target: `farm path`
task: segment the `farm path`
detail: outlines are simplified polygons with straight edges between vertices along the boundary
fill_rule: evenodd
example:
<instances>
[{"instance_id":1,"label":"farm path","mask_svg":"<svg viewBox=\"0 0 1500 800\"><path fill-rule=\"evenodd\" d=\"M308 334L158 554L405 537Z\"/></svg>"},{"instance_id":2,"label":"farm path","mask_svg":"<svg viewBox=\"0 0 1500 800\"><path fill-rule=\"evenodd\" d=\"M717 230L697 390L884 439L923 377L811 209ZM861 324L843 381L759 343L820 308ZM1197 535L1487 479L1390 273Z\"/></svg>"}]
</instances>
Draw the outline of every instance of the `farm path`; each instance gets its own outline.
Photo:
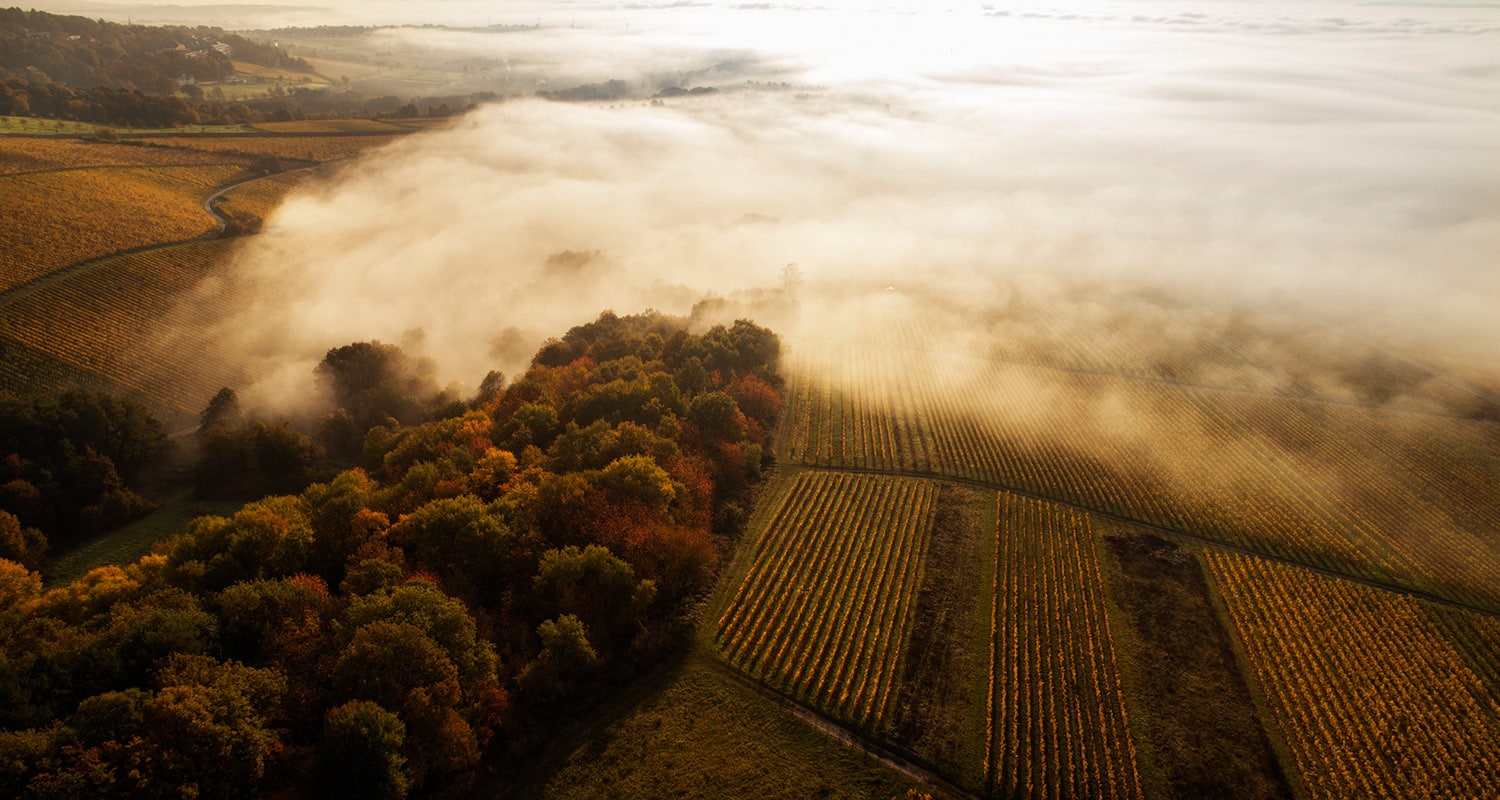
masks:
<instances>
[{"instance_id":1,"label":"farm path","mask_svg":"<svg viewBox=\"0 0 1500 800\"><path fill-rule=\"evenodd\" d=\"M203 200L203 208L219 222L219 233L223 233L229 221L227 217L220 213L216 206L217 201L225 194L235 189L258 181L271 179L277 177L316 169L321 165L315 164L297 168L267 173L224 185Z\"/></svg>"},{"instance_id":2,"label":"farm path","mask_svg":"<svg viewBox=\"0 0 1500 800\"><path fill-rule=\"evenodd\" d=\"M176 247L192 241L215 238L223 233L228 220L214 208L213 204L225 193L250 183L317 168L320 164L246 178L220 187L201 202L204 208L219 224L218 232L171 242L124 249L66 266L0 292L0 311L24 298L66 279L95 269L104 263L122 256ZM56 170L42 170L37 172L70 171L74 167ZM76 168L77 169L102 169L100 167ZM102 167L103 169L126 168L122 167Z\"/></svg>"}]
</instances>

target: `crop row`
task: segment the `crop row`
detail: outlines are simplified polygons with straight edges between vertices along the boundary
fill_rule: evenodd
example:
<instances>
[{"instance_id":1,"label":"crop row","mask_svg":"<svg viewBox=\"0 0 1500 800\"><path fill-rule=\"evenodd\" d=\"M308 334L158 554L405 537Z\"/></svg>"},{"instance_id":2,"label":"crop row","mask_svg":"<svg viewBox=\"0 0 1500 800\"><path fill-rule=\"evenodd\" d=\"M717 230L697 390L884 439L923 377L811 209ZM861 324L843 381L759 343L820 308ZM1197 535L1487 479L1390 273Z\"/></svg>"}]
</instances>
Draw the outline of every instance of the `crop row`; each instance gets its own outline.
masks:
<instances>
[{"instance_id":1,"label":"crop row","mask_svg":"<svg viewBox=\"0 0 1500 800\"><path fill-rule=\"evenodd\" d=\"M1500 544L1493 536L1500 528L1500 509L1494 502L1492 482L1488 491L1480 485L1481 475L1442 464L1433 453L1419 461L1409 449L1396 446L1365 424L1371 413L1323 409L1316 420L1290 404L1256 398L1227 398L1196 392L1191 396L1206 415L1221 421L1225 428L1248 433L1244 440L1258 449L1258 461L1276 473L1282 485L1307 498L1303 506L1349 531L1350 538L1373 543L1409 567L1413 585L1472 604L1494 604L1493 583L1500 571ZM1424 422L1419 416L1408 423Z\"/></svg>"},{"instance_id":2,"label":"crop row","mask_svg":"<svg viewBox=\"0 0 1500 800\"><path fill-rule=\"evenodd\" d=\"M998 496L998 522L991 629L993 643L988 697L989 721L986 773L1001 797L1039 797L1137 798L1142 795L1105 606L1089 517L1050 503L1003 493Z\"/></svg>"},{"instance_id":3,"label":"crop row","mask_svg":"<svg viewBox=\"0 0 1500 800\"><path fill-rule=\"evenodd\" d=\"M226 384L228 363L206 343L198 324L222 314L235 304L233 292L208 298L210 308L196 308L188 300L193 289L227 262L237 243L231 240L207 240L121 256L63 278L11 302L0 317L0 334L66 366L68 372L93 374L136 392L166 412L197 413L215 388ZM6 385L15 391L48 389L30 378L46 383L46 375L22 375L20 385Z\"/></svg>"},{"instance_id":4,"label":"crop row","mask_svg":"<svg viewBox=\"0 0 1500 800\"><path fill-rule=\"evenodd\" d=\"M199 166L221 165L234 160L221 154L165 148L136 147L131 145L88 142L73 138L40 138L0 136L0 176L26 172L112 166L153 167L194 165Z\"/></svg>"},{"instance_id":5,"label":"crop row","mask_svg":"<svg viewBox=\"0 0 1500 800\"><path fill-rule=\"evenodd\" d=\"M202 208L202 199L241 171L237 166L110 168L0 176L0 291L73 264L124 250L190 239L214 231L218 223Z\"/></svg>"},{"instance_id":6,"label":"crop row","mask_svg":"<svg viewBox=\"0 0 1500 800\"><path fill-rule=\"evenodd\" d=\"M1246 555L1209 552L1206 562L1228 609L1231 626L1284 741L1305 794L1311 798L1471 798L1491 795L1500 777L1500 706L1454 647L1433 627L1418 601L1407 596Z\"/></svg>"},{"instance_id":7,"label":"crop row","mask_svg":"<svg viewBox=\"0 0 1500 800\"><path fill-rule=\"evenodd\" d=\"M875 726L885 717L897 676L922 570L936 488L924 480L813 473L800 475L761 538L746 576L719 621L718 644L728 662L800 700L860 726Z\"/></svg>"},{"instance_id":8,"label":"crop row","mask_svg":"<svg viewBox=\"0 0 1500 800\"><path fill-rule=\"evenodd\" d=\"M1263 398L1253 403L1240 394L887 348L842 345L799 349L790 360L791 383L782 453L805 464L921 473L960 478L1037 494L1158 525L1194 532L1232 545L1361 577L1411 586L1475 605L1500 608L1500 506L1492 501L1500 439L1478 423L1341 408L1335 417L1321 404ZM1405 445L1389 431L1407 425L1462 427L1473 436L1450 434L1449 439L1467 441L1462 455L1439 455L1417 440ZM1333 427L1330 419L1359 421Z\"/></svg>"}]
</instances>

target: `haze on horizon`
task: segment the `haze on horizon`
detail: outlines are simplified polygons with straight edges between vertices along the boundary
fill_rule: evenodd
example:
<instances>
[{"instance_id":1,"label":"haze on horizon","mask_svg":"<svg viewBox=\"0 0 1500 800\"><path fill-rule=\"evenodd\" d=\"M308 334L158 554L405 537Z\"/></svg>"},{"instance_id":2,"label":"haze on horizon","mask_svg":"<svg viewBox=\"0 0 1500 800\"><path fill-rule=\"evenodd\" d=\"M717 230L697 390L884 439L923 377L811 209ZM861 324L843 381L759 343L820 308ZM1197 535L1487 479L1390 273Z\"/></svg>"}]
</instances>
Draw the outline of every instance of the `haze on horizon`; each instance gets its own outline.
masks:
<instances>
[{"instance_id":1,"label":"haze on horizon","mask_svg":"<svg viewBox=\"0 0 1500 800\"><path fill-rule=\"evenodd\" d=\"M875 319L860 298L880 288L947 295L977 309L1003 307L1011 291L1160 289L1207 307L1309 315L1480 377L1500 375L1500 269L1500 3L1085 2L1058 7L996 3L935 9L916 3L479 3L458 0L434 4L123 6L135 21L188 21L240 27L329 24L533 25L533 30L383 29L377 43L460 59L487 59L550 89L621 79L631 87L628 101L574 104L520 98L476 109L451 129L407 139L288 200L238 265L266 302L224 326L290 385L329 347L357 339L421 340L447 379L473 384L491 364L513 373L539 341L608 309L684 312L705 296L776 286L782 266L795 262L813 290L789 336L847 335ZM599 254L566 286L549 277L547 257L565 251ZM713 95L648 102L662 87L716 86ZM99 14L104 2L48 8Z\"/></svg>"}]
</instances>

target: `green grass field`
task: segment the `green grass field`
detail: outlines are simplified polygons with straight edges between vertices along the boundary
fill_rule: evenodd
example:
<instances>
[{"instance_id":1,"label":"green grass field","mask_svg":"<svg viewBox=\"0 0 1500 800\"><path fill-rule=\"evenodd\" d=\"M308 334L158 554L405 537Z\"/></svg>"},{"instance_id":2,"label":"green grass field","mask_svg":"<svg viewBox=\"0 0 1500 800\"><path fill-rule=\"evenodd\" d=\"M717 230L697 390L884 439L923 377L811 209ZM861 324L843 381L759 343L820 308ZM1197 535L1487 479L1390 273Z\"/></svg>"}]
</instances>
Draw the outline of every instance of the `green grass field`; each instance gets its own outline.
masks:
<instances>
[{"instance_id":1,"label":"green grass field","mask_svg":"<svg viewBox=\"0 0 1500 800\"><path fill-rule=\"evenodd\" d=\"M0 115L0 134L39 134L69 136L93 135L101 127L90 123L74 121ZM113 127L117 134L127 135L146 134L209 134L256 133L256 129L246 125L186 125L176 128L131 128Z\"/></svg>"},{"instance_id":2,"label":"green grass field","mask_svg":"<svg viewBox=\"0 0 1500 800\"><path fill-rule=\"evenodd\" d=\"M177 487L161 500L161 504L154 512L107 535L84 542L72 548L58 553L48 576L48 585L67 584L99 566L131 564L150 552L156 542L181 532L190 520L201 515L232 513L241 504L232 502L205 502L194 499L190 487Z\"/></svg>"}]
</instances>

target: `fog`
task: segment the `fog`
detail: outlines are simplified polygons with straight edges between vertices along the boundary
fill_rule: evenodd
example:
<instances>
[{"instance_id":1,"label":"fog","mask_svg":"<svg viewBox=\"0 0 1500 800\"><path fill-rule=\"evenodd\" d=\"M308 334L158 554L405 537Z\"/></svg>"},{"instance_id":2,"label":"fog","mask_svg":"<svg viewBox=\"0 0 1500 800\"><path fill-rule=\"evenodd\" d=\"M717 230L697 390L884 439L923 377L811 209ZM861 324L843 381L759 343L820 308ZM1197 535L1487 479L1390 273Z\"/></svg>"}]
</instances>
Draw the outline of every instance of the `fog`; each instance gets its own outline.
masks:
<instances>
[{"instance_id":1,"label":"fog","mask_svg":"<svg viewBox=\"0 0 1500 800\"><path fill-rule=\"evenodd\" d=\"M301 382L328 347L360 339L403 340L437 361L443 378L472 386L491 367L515 374L537 343L607 309L685 313L707 295L754 301L793 262L806 280L799 306L768 321L793 341L866 338L888 323L875 308L930 294L981 319L1002 314L1018 291L1035 303L1103 302L1140 289L1168 293L1195 309L1301 316L1485 381L1500 367L1500 13L1500 4L1222 2L1082 2L1061 9L1000 3L929 10L929 3L380 3L318 8L157 6L158 17L203 14L244 26L323 21L535 26L528 30L384 29L374 42L497 61L543 90L622 79L630 97L610 103L564 103L518 97L474 110L450 129L408 138L291 197L247 248L237 271L261 299L213 334L243 342L269 389ZM716 87L714 94L649 100L671 85ZM129 6L139 22L151 7Z\"/></svg>"}]
</instances>

